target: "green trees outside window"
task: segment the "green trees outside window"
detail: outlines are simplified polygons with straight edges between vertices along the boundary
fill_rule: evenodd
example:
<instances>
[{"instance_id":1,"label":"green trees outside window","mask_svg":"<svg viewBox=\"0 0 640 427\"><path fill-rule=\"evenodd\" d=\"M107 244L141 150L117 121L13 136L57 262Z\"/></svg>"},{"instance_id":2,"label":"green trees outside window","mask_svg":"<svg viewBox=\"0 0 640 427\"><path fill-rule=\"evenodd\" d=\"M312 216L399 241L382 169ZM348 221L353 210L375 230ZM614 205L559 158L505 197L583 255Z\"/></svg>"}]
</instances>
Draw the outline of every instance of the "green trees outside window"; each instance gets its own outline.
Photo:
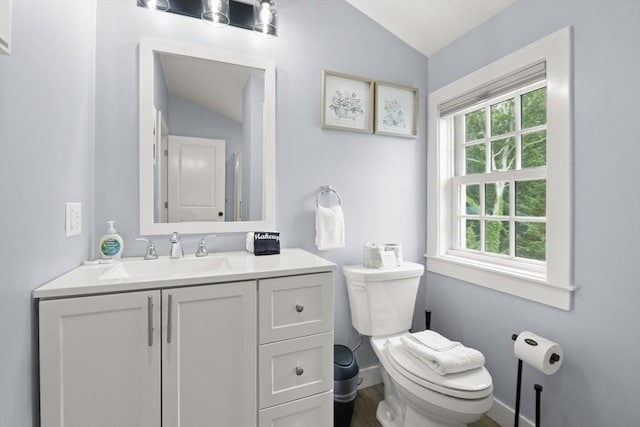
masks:
<instances>
[{"instance_id":1,"label":"green trees outside window","mask_svg":"<svg viewBox=\"0 0 640 427\"><path fill-rule=\"evenodd\" d=\"M546 179L519 178L516 171L545 167L547 147L546 132L546 87L541 87L494 103L489 103L464 115L464 175L478 174L478 183L461 186L465 202L462 226L465 231L462 244L464 248L488 253L546 261ZM504 179L500 172L515 171Z\"/></svg>"}]
</instances>

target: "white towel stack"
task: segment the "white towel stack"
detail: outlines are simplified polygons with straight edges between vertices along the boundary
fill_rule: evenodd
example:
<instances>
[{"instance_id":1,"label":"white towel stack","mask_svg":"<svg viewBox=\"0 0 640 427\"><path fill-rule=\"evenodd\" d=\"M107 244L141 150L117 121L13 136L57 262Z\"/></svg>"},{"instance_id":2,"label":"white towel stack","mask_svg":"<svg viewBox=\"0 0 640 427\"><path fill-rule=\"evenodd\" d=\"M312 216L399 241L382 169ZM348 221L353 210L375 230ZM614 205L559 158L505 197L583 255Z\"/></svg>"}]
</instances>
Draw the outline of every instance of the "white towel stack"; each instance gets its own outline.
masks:
<instances>
[{"instance_id":1,"label":"white towel stack","mask_svg":"<svg viewBox=\"0 0 640 427\"><path fill-rule=\"evenodd\" d=\"M484 356L477 350L465 346L458 342L451 341L434 331L429 330L407 335L401 336L401 341L405 349L414 356L431 368L438 374L443 375L466 371L484 366L485 360Z\"/></svg>"},{"instance_id":2,"label":"white towel stack","mask_svg":"<svg viewBox=\"0 0 640 427\"><path fill-rule=\"evenodd\" d=\"M316 235L315 242L318 250L327 250L345 247L344 226L344 218L342 209L340 205L329 207L317 207L316 214Z\"/></svg>"}]
</instances>

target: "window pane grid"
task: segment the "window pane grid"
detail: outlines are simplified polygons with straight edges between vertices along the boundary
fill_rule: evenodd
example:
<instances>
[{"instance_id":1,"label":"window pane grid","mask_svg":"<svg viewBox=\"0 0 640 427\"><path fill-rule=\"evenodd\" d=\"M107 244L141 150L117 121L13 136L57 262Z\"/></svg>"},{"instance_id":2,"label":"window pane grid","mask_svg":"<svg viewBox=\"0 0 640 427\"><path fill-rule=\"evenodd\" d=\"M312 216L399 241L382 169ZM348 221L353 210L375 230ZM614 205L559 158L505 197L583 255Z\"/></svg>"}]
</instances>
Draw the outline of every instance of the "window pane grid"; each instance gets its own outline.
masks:
<instances>
[{"instance_id":1,"label":"window pane grid","mask_svg":"<svg viewBox=\"0 0 640 427\"><path fill-rule=\"evenodd\" d=\"M539 262L545 260L546 222L546 184L540 197L534 195L541 190L539 181L546 181L546 107L540 101L546 93L546 82L541 82L484 103L459 114L463 134L456 156L463 167L461 173L453 177L453 183L458 195L458 204L453 208L457 214L454 242L458 242L455 249L476 254L481 257L494 257L521 262ZM534 118L523 117L531 111L537 114ZM525 107L524 96L528 100ZM527 147L527 153L522 152Z\"/></svg>"},{"instance_id":2,"label":"window pane grid","mask_svg":"<svg viewBox=\"0 0 640 427\"><path fill-rule=\"evenodd\" d=\"M542 125L524 130L518 130L494 137L489 137L482 140L463 142L462 147L466 155L459 156L465 165L464 174L472 174L476 176L483 173L490 174L502 172L505 170L514 170L518 171L531 169L537 167L542 167L546 166L546 161L540 162L532 166L523 165L523 142L526 138L539 140L543 139L546 145L546 125ZM515 157L514 165L505 169L497 169L492 167L494 148L501 143L504 145L514 145L515 147L513 156ZM484 157L484 166L479 162L482 157ZM481 172L483 168L485 172Z\"/></svg>"},{"instance_id":3,"label":"window pane grid","mask_svg":"<svg viewBox=\"0 0 640 427\"><path fill-rule=\"evenodd\" d=\"M498 140L500 140L511 137L517 137L541 131L545 131L547 127L546 123L545 125L541 125L530 128L524 129L520 129L500 135L488 137L483 139L471 141L464 142L465 146L471 145L475 145L485 143L488 141L492 142Z\"/></svg>"},{"instance_id":4,"label":"window pane grid","mask_svg":"<svg viewBox=\"0 0 640 427\"><path fill-rule=\"evenodd\" d=\"M484 256L496 256L519 261L525 260L542 261L546 258L545 249L541 254L541 249L546 243L546 216L530 216L516 215L516 186L518 181L503 181L502 197L508 197L508 214L494 214L496 209L501 211L500 207L493 206L491 213L488 212L486 185L495 185L495 182L463 184L458 186L459 201L456 209L458 213L457 228L456 232L458 245L455 249L472 252ZM533 245L533 250L518 244L517 237L517 230L520 234L520 239L530 241L529 245ZM491 191L494 201L498 198L498 185ZM533 224L540 224L537 230ZM486 236L489 232L491 239Z\"/></svg>"}]
</instances>

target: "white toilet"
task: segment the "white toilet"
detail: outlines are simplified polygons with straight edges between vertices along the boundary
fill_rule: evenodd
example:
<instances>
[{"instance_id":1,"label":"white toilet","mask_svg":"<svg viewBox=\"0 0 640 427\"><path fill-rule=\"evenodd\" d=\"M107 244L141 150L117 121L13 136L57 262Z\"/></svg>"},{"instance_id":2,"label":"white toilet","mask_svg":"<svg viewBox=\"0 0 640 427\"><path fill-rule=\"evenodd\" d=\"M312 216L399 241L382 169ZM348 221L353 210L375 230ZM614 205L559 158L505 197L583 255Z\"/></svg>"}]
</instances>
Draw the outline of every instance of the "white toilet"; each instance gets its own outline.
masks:
<instances>
[{"instance_id":1,"label":"white toilet","mask_svg":"<svg viewBox=\"0 0 640 427\"><path fill-rule=\"evenodd\" d=\"M380 367L384 383L384 400L379 404L376 416L382 427L461 427L480 419L492 405L492 380L488 371L483 367L459 373L441 376L409 354L401 345L400 337L408 332L411 326L416 296L424 266L406 261L401 267L387 270L372 269L361 266L344 266L343 270L346 277L353 326L361 335L371 336L371 344L380 362Z\"/></svg>"}]
</instances>

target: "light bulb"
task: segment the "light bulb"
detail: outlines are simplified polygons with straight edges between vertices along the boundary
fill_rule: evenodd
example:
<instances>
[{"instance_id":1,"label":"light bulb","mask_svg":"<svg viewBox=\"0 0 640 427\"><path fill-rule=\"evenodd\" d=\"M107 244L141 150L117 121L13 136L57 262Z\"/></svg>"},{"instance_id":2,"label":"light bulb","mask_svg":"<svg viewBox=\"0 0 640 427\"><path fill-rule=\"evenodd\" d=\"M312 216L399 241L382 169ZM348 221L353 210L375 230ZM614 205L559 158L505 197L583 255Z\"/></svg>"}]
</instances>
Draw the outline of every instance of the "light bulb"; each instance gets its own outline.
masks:
<instances>
[{"instance_id":1,"label":"light bulb","mask_svg":"<svg viewBox=\"0 0 640 427\"><path fill-rule=\"evenodd\" d=\"M228 1L222 0L203 0L203 10L201 16L203 22L214 27L223 27L229 24L229 6Z\"/></svg>"},{"instance_id":2,"label":"light bulb","mask_svg":"<svg viewBox=\"0 0 640 427\"><path fill-rule=\"evenodd\" d=\"M254 12L254 22L253 29L256 34L261 34L265 36L276 36L277 34L278 15L276 9L276 4L274 0L254 0L253 8Z\"/></svg>"},{"instance_id":3,"label":"light bulb","mask_svg":"<svg viewBox=\"0 0 640 427\"><path fill-rule=\"evenodd\" d=\"M161 11L166 11L170 9L170 1L168 0L138 0L138 5L149 9Z\"/></svg>"},{"instance_id":4,"label":"light bulb","mask_svg":"<svg viewBox=\"0 0 640 427\"><path fill-rule=\"evenodd\" d=\"M272 19L273 19L272 14L270 10L270 6L269 2L264 1L261 5L261 9L259 13L259 18L260 20L265 26L271 23Z\"/></svg>"}]
</instances>

